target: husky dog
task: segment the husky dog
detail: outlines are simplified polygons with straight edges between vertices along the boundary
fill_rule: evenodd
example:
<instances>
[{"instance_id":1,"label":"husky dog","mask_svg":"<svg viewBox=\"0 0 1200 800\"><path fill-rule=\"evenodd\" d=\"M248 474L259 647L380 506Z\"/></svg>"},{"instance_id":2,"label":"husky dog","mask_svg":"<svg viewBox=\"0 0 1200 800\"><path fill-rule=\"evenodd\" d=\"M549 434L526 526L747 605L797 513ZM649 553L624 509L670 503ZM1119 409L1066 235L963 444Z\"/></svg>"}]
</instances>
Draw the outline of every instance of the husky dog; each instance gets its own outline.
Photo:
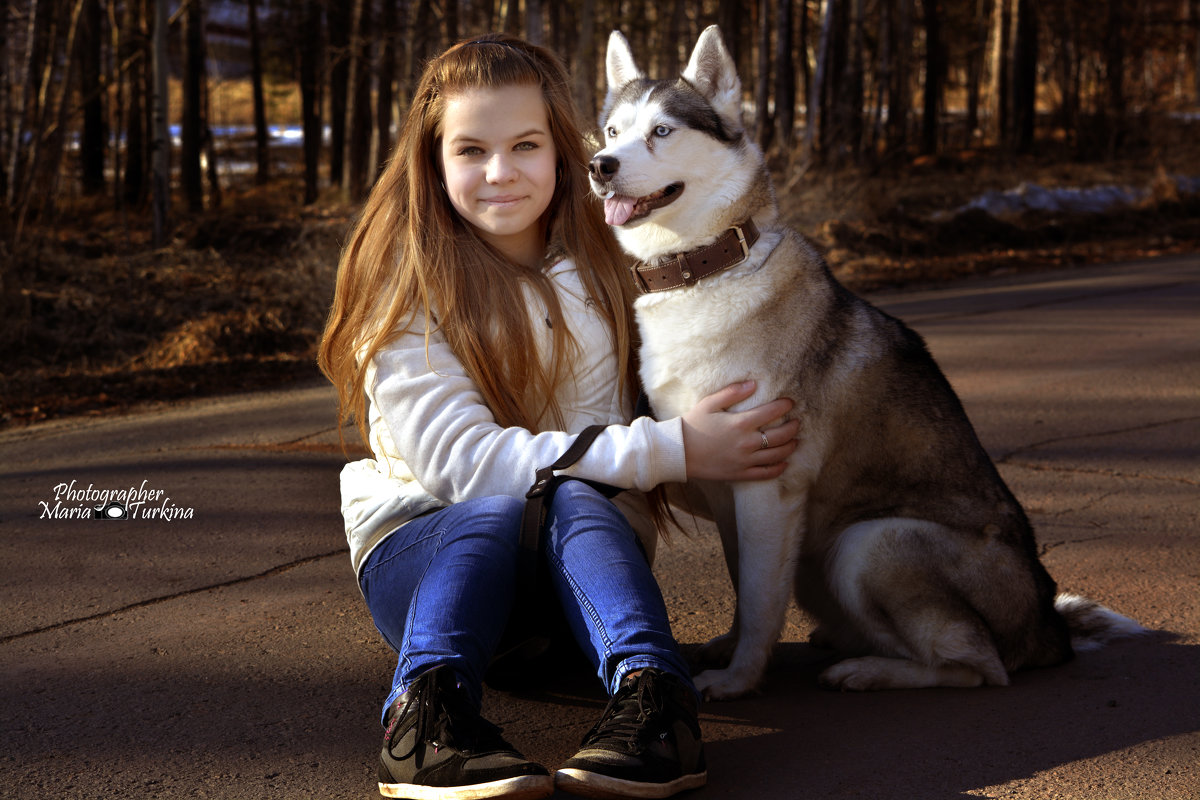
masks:
<instances>
[{"instance_id":1,"label":"husky dog","mask_svg":"<svg viewBox=\"0 0 1200 800\"><path fill-rule=\"evenodd\" d=\"M708 643L703 656L728 665L698 674L696 684L710 699L733 698L757 687L781 631L790 594L819 623L812 639L850 655L819 676L825 686L857 690L911 687L1005 685L1011 670L1064 663L1074 650L1143 630L1134 622L1083 598L1056 594L1056 585L1039 560L1030 522L984 451L956 396L917 333L842 287L807 240L779 223L774 193L761 152L746 137L741 114L741 85L716 26L703 31L680 80L650 80L635 64L625 37L614 31L607 50L608 91L600 121L606 144L590 163L591 182L624 249L640 260L634 275L644 292L635 303L641 335L641 378L654 411L662 417L681 414L707 393L752 377L758 390L744 407L788 396L801 423L801 444L783 475L775 480L701 487L718 526L738 600L732 631Z\"/></svg>"}]
</instances>

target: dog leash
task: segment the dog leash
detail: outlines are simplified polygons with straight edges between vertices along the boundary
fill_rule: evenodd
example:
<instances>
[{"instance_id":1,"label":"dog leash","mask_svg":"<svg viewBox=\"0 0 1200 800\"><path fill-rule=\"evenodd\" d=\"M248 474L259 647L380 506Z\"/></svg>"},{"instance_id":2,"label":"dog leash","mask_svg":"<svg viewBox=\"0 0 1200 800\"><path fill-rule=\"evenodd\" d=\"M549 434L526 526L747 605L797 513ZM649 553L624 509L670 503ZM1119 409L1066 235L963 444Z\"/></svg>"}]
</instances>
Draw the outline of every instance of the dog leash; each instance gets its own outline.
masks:
<instances>
[{"instance_id":1,"label":"dog leash","mask_svg":"<svg viewBox=\"0 0 1200 800\"><path fill-rule=\"evenodd\" d=\"M549 466L536 470L535 481L526 494L526 502L523 514L520 538L521 560L526 561L532 560L535 570L541 549L541 536L546 514L546 504L552 499L555 488L569 477L555 475L556 471L568 468L579 460L606 426L593 424L580 432L567 450ZM620 490L597 482L585 481L608 496L615 496ZM528 564L520 570L527 575L531 571Z\"/></svg>"}]
</instances>

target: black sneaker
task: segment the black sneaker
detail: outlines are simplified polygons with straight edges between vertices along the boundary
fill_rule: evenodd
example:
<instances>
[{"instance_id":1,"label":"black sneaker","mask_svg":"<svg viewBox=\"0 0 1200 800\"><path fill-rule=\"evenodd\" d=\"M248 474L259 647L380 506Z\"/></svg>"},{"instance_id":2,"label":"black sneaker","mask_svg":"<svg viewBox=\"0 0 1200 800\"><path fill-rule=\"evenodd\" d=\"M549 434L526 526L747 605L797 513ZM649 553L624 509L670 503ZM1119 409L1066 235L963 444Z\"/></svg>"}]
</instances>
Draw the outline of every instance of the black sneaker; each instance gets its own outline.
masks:
<instances>
[{"instance_id":1,"label":"black sneaker","mask_svg":"<svg viewBox=\"0 0 1200 800\"><path fill-rule=\"evenodd\" d=\"M665 798L683 790L701 787L706 783L706 767L695 695L679 678L655 669L647 669L626 679L608 705L599 723L585 736L580 750L559 768L556 775L556 787L574 794L598 798Z\"/></svg>"},{"instance_id":2,"label":"black sneaker","mask_svg":"<svg viewBox=\"0 0 1200 800\"><path fill-rule=\"evenodd\" d=\"M481 718L449 667L441 666L422 674L387 713L385 738L379 761L379 791L383 796L416 800L472 800L497 797L531 800L545 797L553 792L553 781L545 768L527 760L502 738L500 729Z\"/></svg>"}]
</instances>

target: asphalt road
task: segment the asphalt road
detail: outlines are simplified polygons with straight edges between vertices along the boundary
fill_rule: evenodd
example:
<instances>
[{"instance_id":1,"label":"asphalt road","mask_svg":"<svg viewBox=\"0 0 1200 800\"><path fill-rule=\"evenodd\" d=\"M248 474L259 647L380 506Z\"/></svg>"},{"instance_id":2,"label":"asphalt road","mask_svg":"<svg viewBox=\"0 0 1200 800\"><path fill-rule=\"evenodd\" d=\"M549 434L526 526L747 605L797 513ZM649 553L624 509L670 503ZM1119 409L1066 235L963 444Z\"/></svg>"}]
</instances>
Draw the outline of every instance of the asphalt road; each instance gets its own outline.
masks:
<instances>
[{"instance_id":1,"label":"asphalt road","mask_svg":"<svg viewBox=\"0 0 1200 800\"><path fill-rule=\"evenodd\" d=\"M351 573L337 504L338 450L332 391L316 384L284 391L200 401L114 418L57 422L0 433L0 689L0 798L372 798L380 733L375 719L394 664L365 611ZM982 440L1036 525L1045 562L1062 589L1084 594L1140 621L1156 633L1089 653L1059 668L1018 673L1009 688L842 694L819 690L814 678L831 656L806 644L809 624L793 611L761 695L702 708L711 780L694 798L1024 798L1184 800L1200 795L1200 256L957 284L945 290L875 296L876 301L920 330L962 398ZM570 755L605 703L597 681L568 672L520 694L488 692L484 710L527 755L552 766ZM681 643L696 644L726 630L734 606L715 536L703 529L660 548L657 569ZM95 520L74 517L122 491L129 519Z\"/></svg>"}]
</instances>

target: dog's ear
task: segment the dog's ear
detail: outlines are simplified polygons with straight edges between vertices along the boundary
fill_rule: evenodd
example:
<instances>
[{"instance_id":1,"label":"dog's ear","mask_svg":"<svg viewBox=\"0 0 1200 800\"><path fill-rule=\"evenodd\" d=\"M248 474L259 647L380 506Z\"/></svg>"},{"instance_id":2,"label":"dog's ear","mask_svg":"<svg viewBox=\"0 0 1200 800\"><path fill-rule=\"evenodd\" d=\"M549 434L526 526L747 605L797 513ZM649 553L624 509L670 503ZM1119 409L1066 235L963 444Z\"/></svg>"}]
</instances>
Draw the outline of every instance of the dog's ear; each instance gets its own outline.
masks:
<instances>
[{"instance_id":1,"label":"dog's ear","mask_svg":"<svg viewBox=\"0 0 1200 800\"><path fill-rule=\"evenodd\" d=\"M625 85L635 80L646 78L645 74L636 65L628 42L619 31L614 30L610 35L606 57L607 92L599 118L599 125L603 128L618 96Z\"/></svg>"},{"instance_id":2,"label":"dog's ear","mask_svg":"<svg viewBox=\"0 0 1200 800\"><path fill-rule=\"evenodd\" d=\"M606 57L606 69L608 89L610 93L619 89L631 81L644 78L645 74L637 66L626 38L618 31L614 30L610 35Z\"/></svg>"},{"instance_id":3,"label":"dog's ear","mask_svg":"<svg viewBox=\"0 0 1200 800\"><path fill-rule=\"evenodd\" d=\"M741 86L733 60L723 42L718 26L712 24L701 33L682 77L696 88L713 106L722 117L732 122L737 129L742 127Z\"/></svg>"}]
</instances>

